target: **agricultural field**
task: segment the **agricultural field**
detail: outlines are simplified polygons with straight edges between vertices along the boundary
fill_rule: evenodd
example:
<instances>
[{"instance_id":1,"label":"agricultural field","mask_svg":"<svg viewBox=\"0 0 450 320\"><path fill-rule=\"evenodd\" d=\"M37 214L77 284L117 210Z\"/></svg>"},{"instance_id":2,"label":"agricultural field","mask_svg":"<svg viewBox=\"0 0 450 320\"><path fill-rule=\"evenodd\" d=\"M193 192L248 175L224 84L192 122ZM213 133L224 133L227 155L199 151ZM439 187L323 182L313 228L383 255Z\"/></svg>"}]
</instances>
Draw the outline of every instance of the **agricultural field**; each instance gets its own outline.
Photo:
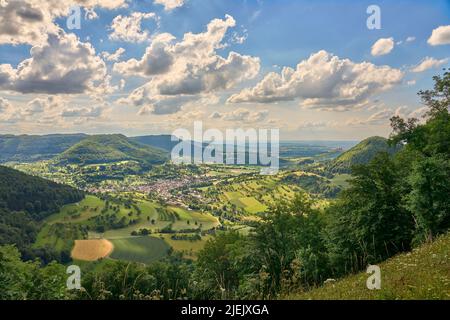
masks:
<instances>
[{"instance_id":1,"label":"agricultural field","mask_svg":"<svg viewBox=\"0 0 450 320\"><path fill-rule=\"evenodd\" d=\"M248 215L253 215L266 212L269 207L274 204L276 200L283 198L284 199L289 199L293 198L296 192L300 191L300 188L291 184L283 183L280 176L273 177L264 177L258 176L254 178L251 177L241 181L238 179L232 183L218 186L211 187L217 189L216 192L218 195L219 205L231 205L243 210L244 213Z\"/></svg>"},{"instance_id":2,"label":"agricultural field","mask_svg":"<svg viewBox=\"0 0 450 320\"><path fill-rule=\"evenodd\" d=\"M172 226L173 230L178 230L195 228L199 228L202 230L208 230L216 227L220 225L219 220L215 217L208 213L204 213L196 211L190 211L183 208L170 206L166 208L176 214L176 219Z\"/></svg>"},{"instance_id":3,"label":"agricultural field","mask_svg":"<svg viewBox=\"0 0 450 320\"><path fill-rule=\"evenodd\" d=\"M202 236L200 240L190 241L192 240L176 240L172 239L172 235L168 234L163 234L165 235L161 235L165 242L172 247L174 251L181 252L185 258L193 259L195 260L198 252L202 250L207 241L213 237L209 235Z\"/></svg>"},{"instance_id":4,"label":"agricultural field","mask_svg":"<svg viewBox=\"0 0 450 320\"><path fill-rule=\"evenodd\" d=\"M75 244L73 249L71 253L71 257L76 260L89 261L96 261L107 257L110 255L114 248L113 244L109 241L104 239L97 239L95 240L75 240Z\"/></svg>"},{"instance_id":5,"label":"agricultural field","mask_svg":"<svg viewBox=\"0 0 450 320\"><path fill-rule=\"evenodd\" d=\"M219 219L209 213L196 211L174 206L164 206L138 197L131 199L132 195L125 193L117 196L103 199L93 195L88 195L81 201L77 203L63 206L59 212L45 219L43 227L40 231L34 246L36 248L51 247L60 252L64 251L70 252L73 259L83 261L93 261L107 257L114 259L147 263L160 259L166 255L168 248L172 247L193 259L210 236L205 235L199 240L172 240L173 233L180 231L185 235L193 237L200 233L220 226ZM105 254L105 244L112 244L110 251ZM170 233L159 233L168 228L170 226ZM142 231L153 236L140 236Z\"/></svg>"},{"instance_id":6,"label":"agricultural field","mask_svg":"<svg viewBox=\"0 0 450 320\"><path fill-rule=\"evenodd\" d=\"M58 223L77 223L85 221L91 218L100 214L100 208L104 207L105 204L103 200L91 195L87 195L82 201L74 204L63 206L60 212L51 216L44 221L50 224Z\"/></svg>"},{"instance_id":7,"label":"agricultural field","mask_svg":"<svg viewBox=\"0 0 450 320\"><path fill-rule=\"evenodd\" d=\"M132 237L110 240L115 248L109 258L120 260L138 262L146 264L156 261L167 255L170 246L162 239L150 236L143 236L141 237Z\"/></svg>"}]
</instances>

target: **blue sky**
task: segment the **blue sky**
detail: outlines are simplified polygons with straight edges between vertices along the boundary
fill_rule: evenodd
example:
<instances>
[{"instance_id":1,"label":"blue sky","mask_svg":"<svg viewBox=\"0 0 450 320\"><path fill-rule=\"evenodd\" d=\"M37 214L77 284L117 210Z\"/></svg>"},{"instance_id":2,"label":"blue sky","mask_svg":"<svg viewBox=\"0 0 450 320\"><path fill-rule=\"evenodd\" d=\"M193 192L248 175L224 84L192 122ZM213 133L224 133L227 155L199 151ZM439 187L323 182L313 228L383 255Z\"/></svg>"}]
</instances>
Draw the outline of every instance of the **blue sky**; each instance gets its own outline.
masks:
<instances>
[{"instance_id":1,"label":"blue sky","mask_svg":"<svg viewBox=\"0 0 450 320\"><path fill-rule=\"evenodd\" d=\"M450 1L393 1L205 0L164 0L166 7L151 0L139 1L113 0L87 0L81 10L81 29L67 29L68 8L79 3L75 0L57 1L58 5L41 5L35 0L23 0L21 6L0 7L0 26L19 26L0 33L0 132L38 134L59 132L122 133L130 135L168 133L182 126L189 128L194 120L202 120L207 127L223 129L240 127L267 128L280 128L282 139L363 139L369 135L389 135L389 117L397 113L405 117L421 115L423 107L415 93L432 85L431 77L450 65L450 21ZM369 30L366 25L368 5L376 4L381 9L381 30ZM25 17L40 17L27 20L20 15L23 10L34 14ZM86 9L96 13L94 19L85 18ZM111 55L120 49L121 54L113 59ZM284 66L292 79L283 76ZM190 33L196 35L192 41L185 35ZM382 52L374 54L375 45ZM208 25L217 32L208 32Z\"/></svg>"}]
</instances>

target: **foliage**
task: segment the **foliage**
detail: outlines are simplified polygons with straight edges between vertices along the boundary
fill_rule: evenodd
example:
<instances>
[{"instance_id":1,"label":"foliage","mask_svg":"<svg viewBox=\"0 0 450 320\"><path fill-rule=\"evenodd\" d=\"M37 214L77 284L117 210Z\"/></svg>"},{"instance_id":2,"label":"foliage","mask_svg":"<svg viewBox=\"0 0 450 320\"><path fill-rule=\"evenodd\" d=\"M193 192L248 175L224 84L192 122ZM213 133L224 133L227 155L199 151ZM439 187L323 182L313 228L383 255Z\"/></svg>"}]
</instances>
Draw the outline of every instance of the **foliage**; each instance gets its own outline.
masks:
<instances>
[{"instance_id":1,"label":"foliage","mask_svg":"<svg viewBox=\"0 0 450 320\"><path fill-rule=\"evenodd\" d=\"M39 227L39 221L51 214L59 210L62 205L78 201L84 197L84 193L73 188L36 177L30 176L15 170L6 167L0 166L0 244L16 244L17 248L21 251L25 259L32 259L35 257L42 257L44 262L50 262L46 259L50 256L56 258L51 249L32 250L31 244L35 241ZM62 261L61 256L57 260Z\"/></svg>"},{"instance_id":2,"label":"foliage","mask_svg":"<svg viewBox=\"0 0 450 320\"><path fill-rule=\"evenodd\" d=\"M56 263L52 263L44 267L40 267L40 262L22 262L19 251L13 246L0 246L0 300L25 300L39 299L43 300L64 299L69 297L66 291L66 281L67 277L64 266Z\"/></svg>"},{"instance_id":3,"label":"foliage","mask_svg":"<svg viewBox=\"0 0 450 320\"><path fill-rule=\"evenodd\" d=\"M66 150L57 157L57 160L62 163L89 164L114 162L128 160L135 160L143 163L152 164L159 164L164 162L168 159L166 151L138 143L122 135L116 134L114 135L98 135L88 137Z\"/></svg>"},{"instance_id":4,"label":"foliage","mask_svg":"<svg viewBox=\"0 0 450 320\"><path fill-rule=\"evenodd\" d=\"M393 147L388 144L388 140L382 137L375 136L366 139L362 141L357 145L349 150L343 153L335 159L327 166L327 171L333 174L340 173L350 173L353 165L366 164L372 160L378 153L382 152L386 152L392 155L399 151L399 147Z\"/></svg>"},{"instance_id":5,"label":"foliage","mask_svg":"<svg viewBox=\"0 0 450 320\"><path fill-rule=\"evenodd\" d=\"M412 214L404 208L402 200L403 196L399 184L402 178L398 173L398 164L391 159L387 153L381 153L367 165L356 166L353 170L353 178L350 182L350 187L342 193L337 203L328 209L328 224L326 229L327 243L330 258L334 271L340 275L363 268L368 264L373 264L383 260L399 252L409 249L414 225Z\"/></svg>"},{"instance_id":6,"label":"foliage","mask_svg":"<svg viewBox=\"0 0 450 320\"><path fill-rule=\"evenodd\" d=\"M306 300L426 300L450 300L450 260L448 255L450 251L450 233L436 238L433 243L422 245L410 252L397 255L379 264L381 271L381 290L367 290L366 282L369 275L364 271L324 285L309 291L292 292L281 298L285 299Z\"/></svg>"},{"instance_id":7,"label":"foliage","mask_svg":"<svg viewBox=\"0 0 450 320\"><path fill-rule=\"evenodd\" d=\"M21 135L17 136L11 135L0 135L0 162L15 161L19 161L23 162L27 161L37 161L46 159L50 159L59 154L86 137L84 134L55 134L51 135L38 136L32 135Z\"/></svg>"}]
</instances>

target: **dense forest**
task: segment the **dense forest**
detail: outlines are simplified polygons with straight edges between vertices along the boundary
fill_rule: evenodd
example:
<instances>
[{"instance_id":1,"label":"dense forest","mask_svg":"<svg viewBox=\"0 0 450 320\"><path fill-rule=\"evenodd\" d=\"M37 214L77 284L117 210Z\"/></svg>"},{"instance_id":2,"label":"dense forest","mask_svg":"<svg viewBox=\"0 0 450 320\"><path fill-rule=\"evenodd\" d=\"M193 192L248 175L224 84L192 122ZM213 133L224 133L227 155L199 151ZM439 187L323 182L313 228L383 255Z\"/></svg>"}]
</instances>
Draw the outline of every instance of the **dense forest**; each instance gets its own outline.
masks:
<instances>
[{"instance_id":1,"label":"dense forest","mask_svg":"<svg viewBox=\"0 0 450 320\"><path fill-rule=\"evenodd\" d=\"M167 152L161 149L139 143L119 134L112 135L102 135L90 136L71 147L55 158L60 162L65 163L82 163L86 164L114 162L128 160L133 160L149 164L160 164L165 162L168 158Z\"/></svg>"},{"instance_id":2,"label":"dense forest","mask_svg":"<svg viewBox=\"0 0 450 320\"><path fill-rule=\"evenodd\" d=\"M46 159L50 159L71 147L73 145L88 137L83 134L54 134L44 136L22 135L18 136L10 135L0 135L0 162L15 161L19 161L23 162L30 161L36 161Z\"/></svg>"},{"instance_id":3,"label":"dense forest","mask_svg":"<svg viewBox=\"0 0 450 320\"><path fill-rule=\"evenodd\" d=\"M219 233L207 243L195 262L185 260L175 252L164 260L148 265L103 260L102 268L84 270L82 281L83 290L66 292L64 267L54 262L42 268L37 262L23 262L14 246L0 246L0 298L95 299L175 299L179 298L202 299L256 299L279 298L290 292L307 290L321 285L328 278L337 278L363 269L369 264L374 264L426 242L432 242L434 238L450 229L450 113L450 72L445 72L443 76L434 77L435 84L433 90L421 91L419 94L428 111L424 119L403 119L396 116L391 119L393 132L389 140L390 145L401 150L394 154L382 152L366 165L353 166L350 185L324 212L305 194L299 193L293 201L277 203L248 236L231 231ZM37 205L31 201L32 206L19 208L32 215ZM6 192L12 193L8 185Z\"/></svg>"},{"instance_id":4,"label":"dense forest","mask_svg":"<svg viewBox=\"0 0 450 320\"><path fill-rule=\"evenodd\" d=\"M36 254L42 258L42 254L33 253L30 246L35 240L39 226L39 222L46 217L58 211L63 205L80 201L84 197L84 193L78 190L68 186L59 184L40 178L28 175L10 168L0 166L0 244L15 244L20 250L25 258L35 257Z\"/></svg>"}]
</instances>

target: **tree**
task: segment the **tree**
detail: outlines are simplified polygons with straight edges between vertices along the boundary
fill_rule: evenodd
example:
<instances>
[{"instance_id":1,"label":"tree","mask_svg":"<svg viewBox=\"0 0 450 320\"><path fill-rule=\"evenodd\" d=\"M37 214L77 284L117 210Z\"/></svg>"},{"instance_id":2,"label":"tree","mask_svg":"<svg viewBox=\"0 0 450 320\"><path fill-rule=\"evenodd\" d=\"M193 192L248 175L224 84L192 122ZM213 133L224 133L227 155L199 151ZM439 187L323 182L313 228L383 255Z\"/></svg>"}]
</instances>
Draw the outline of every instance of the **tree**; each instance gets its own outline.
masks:
<instances>
[{"instance_id":1,"label":"tree","mask_svg":"<svg viewBox=\"0 0 450 320\"><path fill-rule=\"evenodd\" d=\"M314 208L314 202L304 193L298 193L292 202L281 202L274 208L270 212L256 228L252 241L253 246L255 269L260 273L265 273L263 288L264 296L270 297L282 290L291 290L293 286L307 286L320 283L328 272L328 265L325 246L321 233L324 223L319 211Z\"/></svg>"},{"instance_id":2,"label":"tree","mask_svg":"<svg viewBox=\"0 0 450 320\"><path fill-rule=\"evenodd\" d=\"M424 241L432 241L435 235L444 232L450 228L450 161L442 155L439 156L429 157L414 163L413 170L408 179L413 190L406 196L408 209L414 213L417 229L417 238L419 242Z\"/></svg>"},{"instance_id":3,"label":"tree","mask_svg":"<svg viewBox=\"0 0 450 320\"><path fill-rule=\"evenodd\" d=\"M360 270L370 263L377 263L397 253L410 248L414 226L412 214L404 207L402 189L399 182L404 178L398 175L399 171L397 163L393 161L387 153L382 153L377 156L367 165L354 166L352 170L353 178L349 181L351 186L342 193L337 203L328 209L328 223L326 231L328 251L334 272L340 275L353 271Z\"/></svg>"},{"instance_id":4,"label":"tree","mask_svg":"<svg viewBox=\"0 0 450 320\"><path fill-rule=\"evenodd\" d=\"M391 143L402 142L406 146L396 158L403 158L402 164L408 171L403 170L406 177L404 186L406 206L414 214L416 226L416 243L433 240L434 236L449 229L449 213L450 201L448 196L450 176L449 172L450 150L450 72L446 71L443 75L433 77L434 83L433 89L419 92L422 102L429 108L424 117L425 121L421 123L418 119L409 119L405 120L399 117L392 117L391 122L394 131L391 137Z\"/></svg>"},{"instance_id":5,"label":"tree","mask_svg":"<svg viewBox=\"0 0 450 320\"><path fill-rule=\"evenodd\" d=\"M229 298L235 297L236 292L242 279L240 274L243 270L242 265L237 262L242 249L245 247L245 241L243 236L236 232L232 231L231 232L221 233L217 234L213 239L208 240L203 249L198 255L194 277L197 284L196 289L198 298L210 298L214 299Z\"/></svg>"}]
</instances>

